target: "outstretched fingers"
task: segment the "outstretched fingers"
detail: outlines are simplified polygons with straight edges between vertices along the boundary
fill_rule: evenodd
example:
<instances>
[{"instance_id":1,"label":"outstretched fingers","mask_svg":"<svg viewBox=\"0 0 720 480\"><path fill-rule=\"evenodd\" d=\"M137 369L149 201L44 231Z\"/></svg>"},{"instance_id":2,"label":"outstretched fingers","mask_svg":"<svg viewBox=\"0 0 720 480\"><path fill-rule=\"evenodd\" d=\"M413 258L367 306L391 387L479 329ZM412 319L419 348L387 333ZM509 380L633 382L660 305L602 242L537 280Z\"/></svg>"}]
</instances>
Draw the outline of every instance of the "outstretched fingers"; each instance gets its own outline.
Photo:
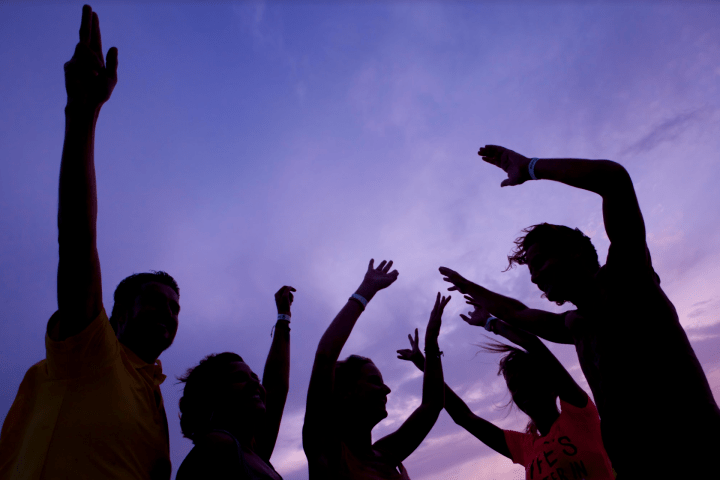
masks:
<instances>
[{"instance_id":1,"label":"outstretched fingers","mask_svg":"<svg viewBox=\"0 0 720 480\"><path fill-rule=\"evenodd\" d=\"M384 273L388 273L393 263L393 261L391 260L382 268L382 272Z\"/></svg>"}]
</instances>

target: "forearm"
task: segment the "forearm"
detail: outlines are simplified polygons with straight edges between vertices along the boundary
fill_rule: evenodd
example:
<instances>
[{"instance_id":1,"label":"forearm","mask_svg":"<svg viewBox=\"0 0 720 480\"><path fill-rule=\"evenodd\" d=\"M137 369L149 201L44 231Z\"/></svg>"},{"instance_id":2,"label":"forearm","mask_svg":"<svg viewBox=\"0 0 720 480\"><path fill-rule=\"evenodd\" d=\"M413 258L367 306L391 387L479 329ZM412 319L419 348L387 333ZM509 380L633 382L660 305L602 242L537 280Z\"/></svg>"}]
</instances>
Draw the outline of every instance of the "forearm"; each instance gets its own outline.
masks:
<instances>
[{"instance_id":1,"label":"forearm","mask_svg":"<svg viewBox=\"0 0 720 480\"><path fill-rule=\"evenodd\" d=\"M274 335L265 365L263 375L263 385L268 392L272 391L274 397L279 396L283 399L283 405L289 388L290 356L290 332L289 321L285 320L278 320L274 329Z\"/></svg>"},{"instance_id":2,"label":"forearm","mask_svg":"<svg viewBox=\"0 0 720 480\"><path fill-rule=\"evenodd\" d=\"M445 409L456 424L465 428L466 428L471 420L475 416L466 404L446 383L445 386Z\"/></svg>"},{"instance_id":3,"label":"forearm","mask_svg":"<svg viewBox=\"0 0 720 480\"><path fill-rule=\"evenodd\" d=\"M423 380L422 400L422 404L439 411L444 408L445 400L445 395L444 380L441 359L439 354L435 354L428 351L426 356Z\"/></svg>"},{"instance_id":4,"label":"forearm","mask_svg":"<svg viewBox=\"0 0 720 480\"><path fill-rule=\"evenodd\" d=\"M263 386L267 392L266 403L265 428L258 434L256 450L259 456L268 462L275 447L289 388L290 352L290 330L288 321L278 320L274 330L274 335L270 350L265 365L263 375Z\"/></svg>"},{"instance_id":5,"label":"forearm","mask_svg":"<svg viewBox=\"0 0 720 480\"><path fill-rule=\"evenodd\" d=\"M541 342L537 336L521 329L516 326L512 326L500 319L492 320L492 332L503 337L512 342L522 347L530 353L535 353L543 355L550 353L546 346Z\"/></svg>"},{"instance_id":6,"label":"forearm","mask_svg":"<svg viewBox=\"0 0 720 480\"><path fill-rule=\"evenodd\" d=\"M470 296L492 314L505 319L515 319L521 311L528 309L526 305L516 299L510 298L489 290L477 284L473 284Z\"/></svg>"},{"instance_id":7,"label":"forearm","mask_svg":"<svg viewBox=\"0 0 720 480\"><path fill-rule=\"evenodd\" d=\"M556 181L571 186L596 193L604 197L608 194L613 194L617 192L619 186L633 186L630 178L625 169L618 163L607 160L561 159L541 158L535 165L534 171L537 178Z\"/></svg>"},{"instance_id":8,"label":"forearm","mask_svg":"<svg viewBox=\"0 0 720 480\"><path fill-rule=\"evenodd\" d=\"M321 356L330 360L334 363L337 360L359 317L364 310L358 301L348 299L345 305L337 315L321 338L317 351L317 356ZM374 296L376 291L363 284L354 292L363 297L369 302Z\"/></svg>"},{"instance_id":9,"label":"forearm","mask_svg":"<svg viewBox=\"0 0 720 480\"><path fill-rule=\"evenodd\" d=\"M447 384L445 387L445 409L456 424L464 428L478 439L497 452L511 459L511 456L505 438L503 430L484 419L475 415L465 403Z\"/></svg>"},{"instance_id":10,"label":"forearm","mask_svg":"<svg viewBox=\"0 0 720 480\"><path fill-rule=\"evenodd\" d=\"M98 315L102 302L102 294L100 284L100 268L96 244L97 200L94 160L94 135L98 112L85 111L68 107L66 111L66 126L60 173L58 219L59 265L58 272L58 308L75 316L90 320Z\"/></svg>"}]
</instances>

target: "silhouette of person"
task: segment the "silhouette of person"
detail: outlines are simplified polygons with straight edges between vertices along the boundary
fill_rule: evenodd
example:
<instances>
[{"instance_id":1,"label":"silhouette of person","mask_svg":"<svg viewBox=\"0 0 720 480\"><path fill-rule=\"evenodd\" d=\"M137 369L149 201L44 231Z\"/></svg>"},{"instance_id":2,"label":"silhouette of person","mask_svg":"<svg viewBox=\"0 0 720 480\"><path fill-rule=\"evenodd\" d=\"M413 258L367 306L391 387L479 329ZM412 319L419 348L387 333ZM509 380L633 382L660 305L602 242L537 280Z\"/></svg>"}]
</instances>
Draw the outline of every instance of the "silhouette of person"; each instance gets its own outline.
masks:
<instances>
[{"instance_id":1,"label":"silhouette of person","mask_svg":"<svg viewBox=\"0 0 720 480\"><path fill-rule=\"evenodd\" d=\"M45 337L46 357L27 371L0 433L0 479L102 478L107 479L169 479L171 474L167 422L159 385L165 380L158 356L172 344L178 327L179 290L173 278L164 272L138 273L123 280L115 291L112 317L109 322L102 304L101 272L96 242L97 201L94 162L94 137L96 124L101 107L110 97L117 80L117 48L111 48L103 60L98 16L86 4L82 11L80 40L70 61L64 65L67 94L66 125L60 173L58 225L59 257L57 284L58 309L49 320Z\"/></svg>"},{"instance_id":2,"label":"silhouette of person","mask_svg":"<svg viewBox=\"0 0 720 480\"><path fill-rule=\"evenodd\" d=\"M440 271L455 289L468 295L494 315L550 341L575 345L582 370L592 390L600 415L605 447L620 478L700 478L714 472L713 459L720 446L720 413L702 368L679 321L675 308L660 287L660 279L654 270L646 241L645 226L630 176L620 164L605 160L555 159L530 159L503 147L488 145L478 151L484 161L503 169L509 175L500 186L519 185L531 179L548 179L601 195L605 228L611 244L605 266L600 267L596 252L589 238L576 229L546 223L527 227L509 258L509 269L513 264L528 265L532 280L549 300L559 304L571 301L578 309L558 314L529 308L520 302L490 291L467 280L452 270L442 267Z\"/></svg>"},{"instance_id":3,"label":"silhouette of person","mask_svg":"<svg viewBox=\"0 0 720 480\"><path fill-rule=\"evenodd\" d=\"M488 351L507 354L500 360L498 373L503 375L511 395L511 402L531 418L525 432L503 430L473 413L459 396L449 387L445 385L445 408L455 422L498 453L525 467L527 479L542 478L570 479L583 477L588 480L615 480L611 464L603 446L599 416L594 404L555 357L537 337L491 316L482 306L466 297L475 308L468 316L460 315L470 325L479 326L520 346L525 350L498 342L483 346ZM424 358L418 347L418 333L416 328L415 339L409 334L411 348L398 350L398 358L411 361L422 371L424 364ZM561 411L556 408L559 396Z\"/></svg>"},{"instance_id":4,"label":"silhouette of person","mask_svg":"<svg viewBox=\"0 0 720 480\"><path fill-rule=\"evenodd\" d=\"M437 338L439 334L443 310L450 298L438 295L427 326L425 348L427 356L423 386L422 403L396 431L372 443L372 429L388 415L386 409L387 395L392 391L385 384L379 370L370 359L353 354L344 361L337 361L342 349L367 303L379 291L393 284L398 276L397 270L390 271L393 262L382 261L375 269L371 259L367 271L360 286L328 327L318 345L309 386L303 430L303 447L308 460L310 479L354 480L409 479L402 463L420 444L432 428L443 407L444 396L442 369Z\"/></svg>"},{"instance_id":5,"label":"silhouette of person","mask_svg":"<svg viewBox=\"0 0 720 480\"><path fill-rule=\"evenodd\" d=\"M226 352L206 357L179 379L185 386L180 403L180 427L185 437L191 439L195 445L178 469L177 480L214 479L283 480L270 463L287 397L290 373L290 307L293 301L294 287L283 286L275 295L278 317L274 329L275 333L265 364L262 382L243 359L235 353Z\"/></svg>"}]
</instances>

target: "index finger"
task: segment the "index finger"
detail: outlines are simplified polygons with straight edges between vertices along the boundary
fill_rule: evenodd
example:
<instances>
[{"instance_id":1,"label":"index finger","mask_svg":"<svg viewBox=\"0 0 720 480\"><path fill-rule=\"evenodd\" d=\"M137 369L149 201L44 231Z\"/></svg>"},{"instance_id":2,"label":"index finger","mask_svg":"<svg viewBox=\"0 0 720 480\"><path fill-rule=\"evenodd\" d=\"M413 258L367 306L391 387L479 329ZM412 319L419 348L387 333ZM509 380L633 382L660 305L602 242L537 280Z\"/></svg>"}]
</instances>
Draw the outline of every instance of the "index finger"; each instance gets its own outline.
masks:
<instances>
[{"instance_id":1,"label":"index finger","mask_svg":"<svg viewBox=\"0 0 720 480\"><path fill-rule=\"evenodd\" d=\"M88 5L84 5L82 9L82 14L81 25L79 33L79 42L89 46L90 40L91 27L92 17L92 8Z\"/></svg>"}]
</instances>

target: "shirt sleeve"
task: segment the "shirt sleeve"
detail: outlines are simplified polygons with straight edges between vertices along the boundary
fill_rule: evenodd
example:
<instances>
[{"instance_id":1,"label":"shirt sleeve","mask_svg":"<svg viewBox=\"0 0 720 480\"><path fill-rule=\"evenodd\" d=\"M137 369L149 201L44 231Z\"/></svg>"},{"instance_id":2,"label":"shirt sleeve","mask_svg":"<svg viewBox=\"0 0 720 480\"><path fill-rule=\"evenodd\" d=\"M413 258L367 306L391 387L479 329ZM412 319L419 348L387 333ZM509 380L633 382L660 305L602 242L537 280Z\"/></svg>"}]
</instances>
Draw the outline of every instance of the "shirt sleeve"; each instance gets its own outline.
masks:
<instances>
[{"instance_id":1,"label":"shirt sleeve","mask_svg":"<svg viewBox=\"0 0 720 480\"><path fill-rule=\"evenodd\" d=\"M532 437L530 434L508 430L504 430L505 439L512 458L511 457L513 463L525 466L526 464L526 454L530 453L529 448Z\"/></svg>"},{"instance_id":2,"label":"shirt sleeve","mask_svg":"<svg viewBox=\"0 0 720 480\"><path fill-rule=\"evenodd\" d=\"M94 374L106 368L119 358L120 345L110 324L104 308L95 319L80 333L61 341L53 341L46 332L45 338L47 374L50 380L72 379ZM48 323L52 323L58 320L59 312L55 312Z\"/></svg>"},{"instance_id":3,"label":"shirt sleeve","mask_svg":"<svg viewBox=\"0 0 720 480\"><path fill-rule=\"evenodd\" d=\"M600 430L600 419L598 411L595 405L588 395L588 398L586 406L582 408L577 407L561 399L560 404L562 412L572 417L575 423L584 425L590 428Z\"/></svg>"}]
</instances>

